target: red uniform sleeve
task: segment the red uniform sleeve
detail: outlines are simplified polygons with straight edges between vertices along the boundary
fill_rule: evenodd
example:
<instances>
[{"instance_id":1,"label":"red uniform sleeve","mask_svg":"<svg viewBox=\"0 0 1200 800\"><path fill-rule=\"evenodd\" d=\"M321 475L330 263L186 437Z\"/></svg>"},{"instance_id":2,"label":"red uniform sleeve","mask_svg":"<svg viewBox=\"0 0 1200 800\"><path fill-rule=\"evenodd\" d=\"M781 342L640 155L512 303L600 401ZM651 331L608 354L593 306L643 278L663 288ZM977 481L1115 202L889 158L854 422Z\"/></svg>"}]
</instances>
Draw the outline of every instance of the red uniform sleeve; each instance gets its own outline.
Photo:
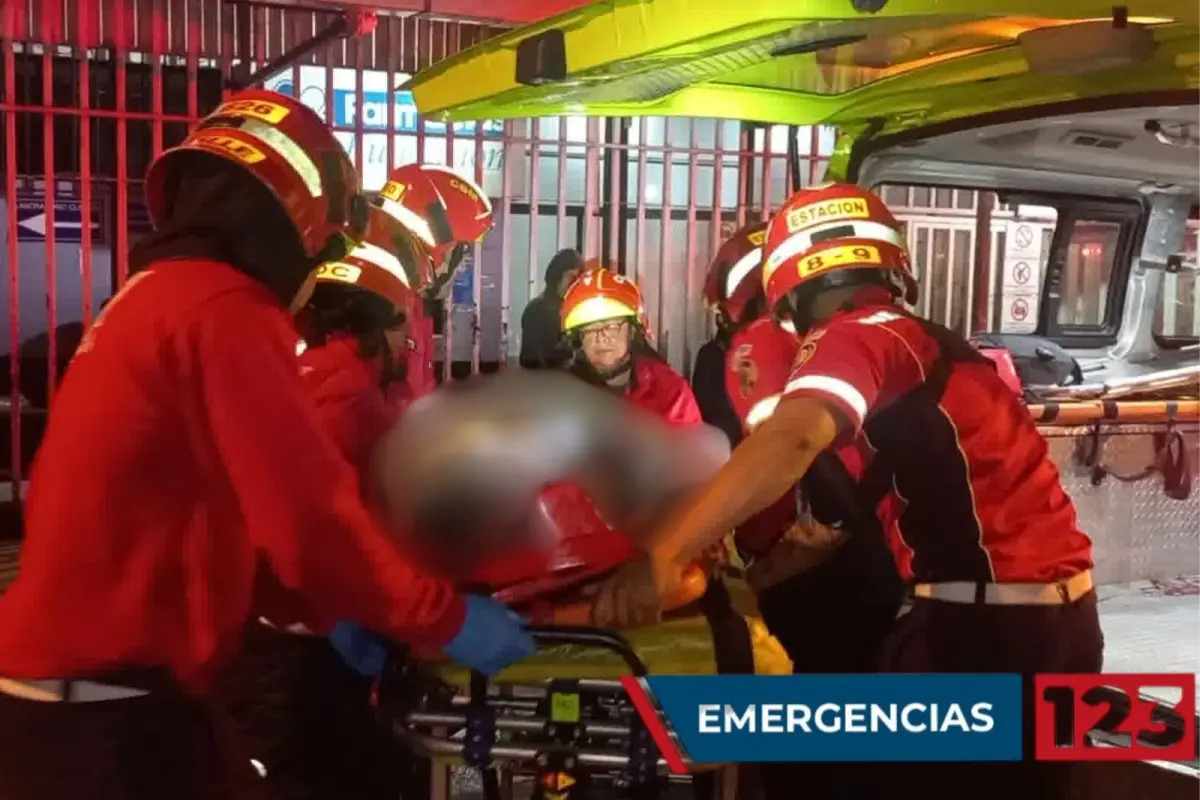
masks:
<instances>
[{"instance_id":1,"label":"red uniform sleeve","mask_svg":"<svg viewBox=\"0 0 1200 800\"><path fill-rule=\"evenodd\" d=\"M252 542L265 556L280 582L312 605L325 624L348 618L380 633L419 645L442 646L457 632L465 613L463 601L451 585L427 576L406 562L373 520L361 500L356 475L320 425L315 408L305 394L294 351L295 335L284 313L269 304L225 297L205 305L203 315L194 321L182 362L202 387L211 432L243 514Z\"/></svg>"},{"instance_id":2,"label":"red uniform sleeve","mask_svg":"<svg viewBox=\"0 0 1200 800\"><path fill-rule=\"evenodd\" d=\"M784 391L785 396L812 396L828 402L840 412L848 426L841 441L858 433L864 421L881 402L900 395L924 379L923 367L896 324L907 322L906 318L886 310L865 314L839 316L823 327L812 332L802 341Z\"/></svg>"}]
</instances>

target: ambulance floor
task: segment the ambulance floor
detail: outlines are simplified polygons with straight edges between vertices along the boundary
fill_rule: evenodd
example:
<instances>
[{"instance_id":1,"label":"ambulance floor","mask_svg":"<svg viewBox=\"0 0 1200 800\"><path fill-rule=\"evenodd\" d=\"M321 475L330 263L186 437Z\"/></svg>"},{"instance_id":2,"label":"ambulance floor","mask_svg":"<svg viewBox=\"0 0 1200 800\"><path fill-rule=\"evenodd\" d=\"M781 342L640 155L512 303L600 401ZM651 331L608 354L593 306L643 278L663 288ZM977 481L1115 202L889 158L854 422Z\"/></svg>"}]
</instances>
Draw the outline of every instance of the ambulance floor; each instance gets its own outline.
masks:
<instances>
[{"instance_id":1,"label":"ambulance floor","mask_svg":"<svg viewBox=\"0 0 1200 800\"><path fill-rule=\"evenodd\" d=\"M1143 581L1129 584L1103 585L1098 588L1101 621L1105 637L1104 671L1110 673L1192 673L1200 676L1200 576L1188 576L1167 580ZM1165 687L1160 691L1147 692L1163 702L1174 704L1180 699L1180 692Z\"/></svg>"}]
</instances>

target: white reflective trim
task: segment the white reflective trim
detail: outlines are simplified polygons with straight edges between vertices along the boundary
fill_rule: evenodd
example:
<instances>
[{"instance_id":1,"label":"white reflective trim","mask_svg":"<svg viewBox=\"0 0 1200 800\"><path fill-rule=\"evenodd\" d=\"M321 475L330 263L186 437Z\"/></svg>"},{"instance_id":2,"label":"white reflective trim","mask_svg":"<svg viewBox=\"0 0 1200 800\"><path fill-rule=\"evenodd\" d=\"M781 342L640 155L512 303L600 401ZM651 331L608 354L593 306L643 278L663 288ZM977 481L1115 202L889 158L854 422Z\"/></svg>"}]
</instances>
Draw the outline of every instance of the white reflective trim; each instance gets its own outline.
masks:
<instances>
[{"instance_id":1,"label":"white reflective trim","mask_svg":"<svg viewBox=\"0 0 1200 800\"><path fill-rule=\"evenodd\" d=\"M783 319L776 321L780 328L791 334L796 335L797 331L794 322L790 319Z\"/></svg>"},{"instance_id":2,"label":"white reflective trim","mask_svg":"<svg viewBox=\"0 0 1200 800\"><path fill-rule=\"evenodd\" d=\"M785 395L796 391L807 390L822 392L837 397L849 406L856 413L859 422L865 417L867 410L867 402L861 393L854 386L843 380L829 376L817 375L803 375L788 382L784 390Z\"/></svg>"},{"instance_id":3,"label":"white reflective trim","mask_svg":"<svg viewBox=\"0 0 1200 800\"><path fill-rule=\"evenodd\" d=\"M476 216L476 219L482 219L492 213L492 208L490 200L484 190L472 180L462 175L461 173L440 165L432 165L426 164L421 166L422 170L442 172L448 174L461 181L474 191L483 204L484 208L484 212Z\"/></svg>"},{"instance_id":4,"label":"white reflective trim","mask_svg":"<svg viewBox=\"0 0 1200 800\"><path fill-rule=\"evenodd\" d=\"M813 236L834 229L850 227L855 232L830 239L819 240L816 244L823 244L841 239L863 239L885 241L903 249L907 247L904 238L900 232L884 224L871 221L842 220L829 222L814 226L795 233L788 237L768 258L764 267L767 277L785 261L805 253L814 246Z\"/></svg>"},{"instance_id":5,"label":"white reflective trim","mask_svg":"<svg viewBox=\"0 0 1200 800\"><path fill-rule=\"evenodd\" d=\"M317 166L303 149L298 144L276 127L254 119L243 118L239 131L254 138L273 151L287 162L303 181L312 198L323 197L323 188L320 171Z\"/></svg>"},{"instance_id":6,"label":"white reflective trim","mask_svg":"<svg viewBox=\"0 0 1200 800\"><path fill-rule=\"evenodd\" d=\"M381 198L380 209L404 226L430 248L436 247L437 242L427 221L418 214L402 204L387 198Z\"/></svg>"},{"instance_id":7,"label":"white reflective trim","mask_svg":"<svg viewBox=\"0 0 1200 800\"><path fill-rule=\"evenodd\" d=\"M365 242L356 247L349 255L378 267L392 275L405 285L411 288L408 277L399 258L392 253L378 246Z\"/></svg>"},{"instance_id":8,"label":"white reflective trim","mask_svg":"<svg viewBox=\"0 0 1200 800\"><path fill-rule=\"evenodd\" d=\"M764 398L756 403L754 405L746 415L745 422L747 429L751 431L772 416L782 398L781 394L775 394Z\"/></svg>"},{"instance_id":9,"label":"white reflective trim","mask_svg":"<svg viewBox=\"0 0 1200 800\"><path fill-rule=\"evenodd\" d=\"M308 346L306 341L303 338L297 341L295 349L295 353L297 357L302 356L306 351Z\"/></svg>"},{"instance_id":10,"label":"white reflective trim","mask_svg":"<svg viewBox=\"0 0 1200 800\"><path fill-rule=\"evenodd\" d=\"M731 267L727 276L725 298L731 297L741 283L753 269L761 263L762 255L762 249L760 246L744 256Z\"/></svg>"}]
</instances>

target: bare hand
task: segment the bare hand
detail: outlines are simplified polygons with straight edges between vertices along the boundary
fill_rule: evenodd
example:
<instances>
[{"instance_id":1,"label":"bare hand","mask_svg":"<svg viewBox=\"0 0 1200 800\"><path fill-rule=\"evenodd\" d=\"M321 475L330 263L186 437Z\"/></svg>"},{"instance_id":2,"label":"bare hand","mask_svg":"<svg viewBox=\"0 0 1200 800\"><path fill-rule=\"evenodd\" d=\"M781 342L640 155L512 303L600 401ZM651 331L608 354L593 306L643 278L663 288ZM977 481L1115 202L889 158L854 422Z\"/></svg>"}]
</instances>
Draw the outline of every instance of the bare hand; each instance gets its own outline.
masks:
<instances>
[{"instance_id":1,"label":"bare hand","mask_svg":"<svg viewBox=\"0 0 1200 800\"><path fill-rule=\"evenodd\" d=\"M654 625L661 621L663 598L670 593L679 579L681 571L667 569L657 564L648 556L644 556L619 568L617 572L601 585L593 607L592 616L594 623L602 627L628 628Z\"/></svg>"}]
</instances>

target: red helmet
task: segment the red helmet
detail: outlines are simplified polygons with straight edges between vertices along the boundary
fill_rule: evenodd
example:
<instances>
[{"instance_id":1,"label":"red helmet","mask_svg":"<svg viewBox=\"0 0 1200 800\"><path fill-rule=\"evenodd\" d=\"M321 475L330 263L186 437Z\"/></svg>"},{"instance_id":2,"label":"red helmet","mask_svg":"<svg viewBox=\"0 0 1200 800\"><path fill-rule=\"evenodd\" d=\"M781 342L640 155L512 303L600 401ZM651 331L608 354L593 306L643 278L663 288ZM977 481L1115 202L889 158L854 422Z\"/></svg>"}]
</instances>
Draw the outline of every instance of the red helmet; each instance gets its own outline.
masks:
<instances>
[{"instance_id":1,"label":"red helmet","mask_svg":"<svg viewBox=\"0 0 1200 800\"><path fill-rule=\"evenodd\" d=\"M319 282L333 282L352 285L385 298L398 308L407 309L413 298L414 293L433 278L427 248L413 236L409 229L378 208L371 208L370 220L364 241L342 259L325 263L319 267L316 277Z\"/></svg>"},{"instance_id":2,"label":"red helmet","mask_svg":"<svg viewBox=\"0 0 1200 800\"><path fill-rule=\"evenodd\" d=\"M636 325L646 329L646 316L642 295L636 283L621 275L603 268L591 268L583 271L565 292L561 308L562 331L567 332L592 323L612 319L629 318Z\"/></svg>"},{"instance_id":3,"label":"red helmet","mask_svg":"<svg viewBox=\"0 0 1200 800\"><path fill-rule=\"evenodd\" d=\"M235 93L194 128L179 145L162 153L151 163L146 179L147 206L153 223L160 224L168 209L167 178L180 154L201 151L230 161L249 172L273 192L296 228L306 255L321 261L341 258L366 232L368 207L359 190L359 179L345 150L316 112L291 97L260 89L250 89Z\"/></svg>"},{"instance_id":4,"label":"red helmet","mask_svg":"<svg viewBox=\"0 0 1200 800\"><path fill-rule=\"evenodd\" d=\"M769 308L774 312L791 292L803 285L827 288L881 278L911 305L917 299L917 287L907 254L904 233L900 224L879 198L867 190L849 184L832 184L821 187L802 190L793 195L773 218L768 228L764 253L763 279Z\"/></svg>"},{"instance_id":5,"label":"red helmet","mask_svg":"<svg viewBox=\"0 0 1200 800\"><path fill-rule=\"evenodd\" d=\"M723 310L732 323L741 323L747 309L763 292L762 271L762 255L768 222L755 222L734 233L719 249L709 268L704 289L705 302L712 308Z\"/></svg>"},{"instance_id":6,"label":"red helmet","mask_svg":"<svg viewBox=\"0 0 1200 800\"><path fill-rule=\"evenodd\" d=\"M482 239L495 223L492 208L485 192L472 181L447 168L435 165L408 164L394 170L380 193L377 205L411 230L428 247L435 270L454 271L468 247Z\"/></svg>"}]
</instances>

